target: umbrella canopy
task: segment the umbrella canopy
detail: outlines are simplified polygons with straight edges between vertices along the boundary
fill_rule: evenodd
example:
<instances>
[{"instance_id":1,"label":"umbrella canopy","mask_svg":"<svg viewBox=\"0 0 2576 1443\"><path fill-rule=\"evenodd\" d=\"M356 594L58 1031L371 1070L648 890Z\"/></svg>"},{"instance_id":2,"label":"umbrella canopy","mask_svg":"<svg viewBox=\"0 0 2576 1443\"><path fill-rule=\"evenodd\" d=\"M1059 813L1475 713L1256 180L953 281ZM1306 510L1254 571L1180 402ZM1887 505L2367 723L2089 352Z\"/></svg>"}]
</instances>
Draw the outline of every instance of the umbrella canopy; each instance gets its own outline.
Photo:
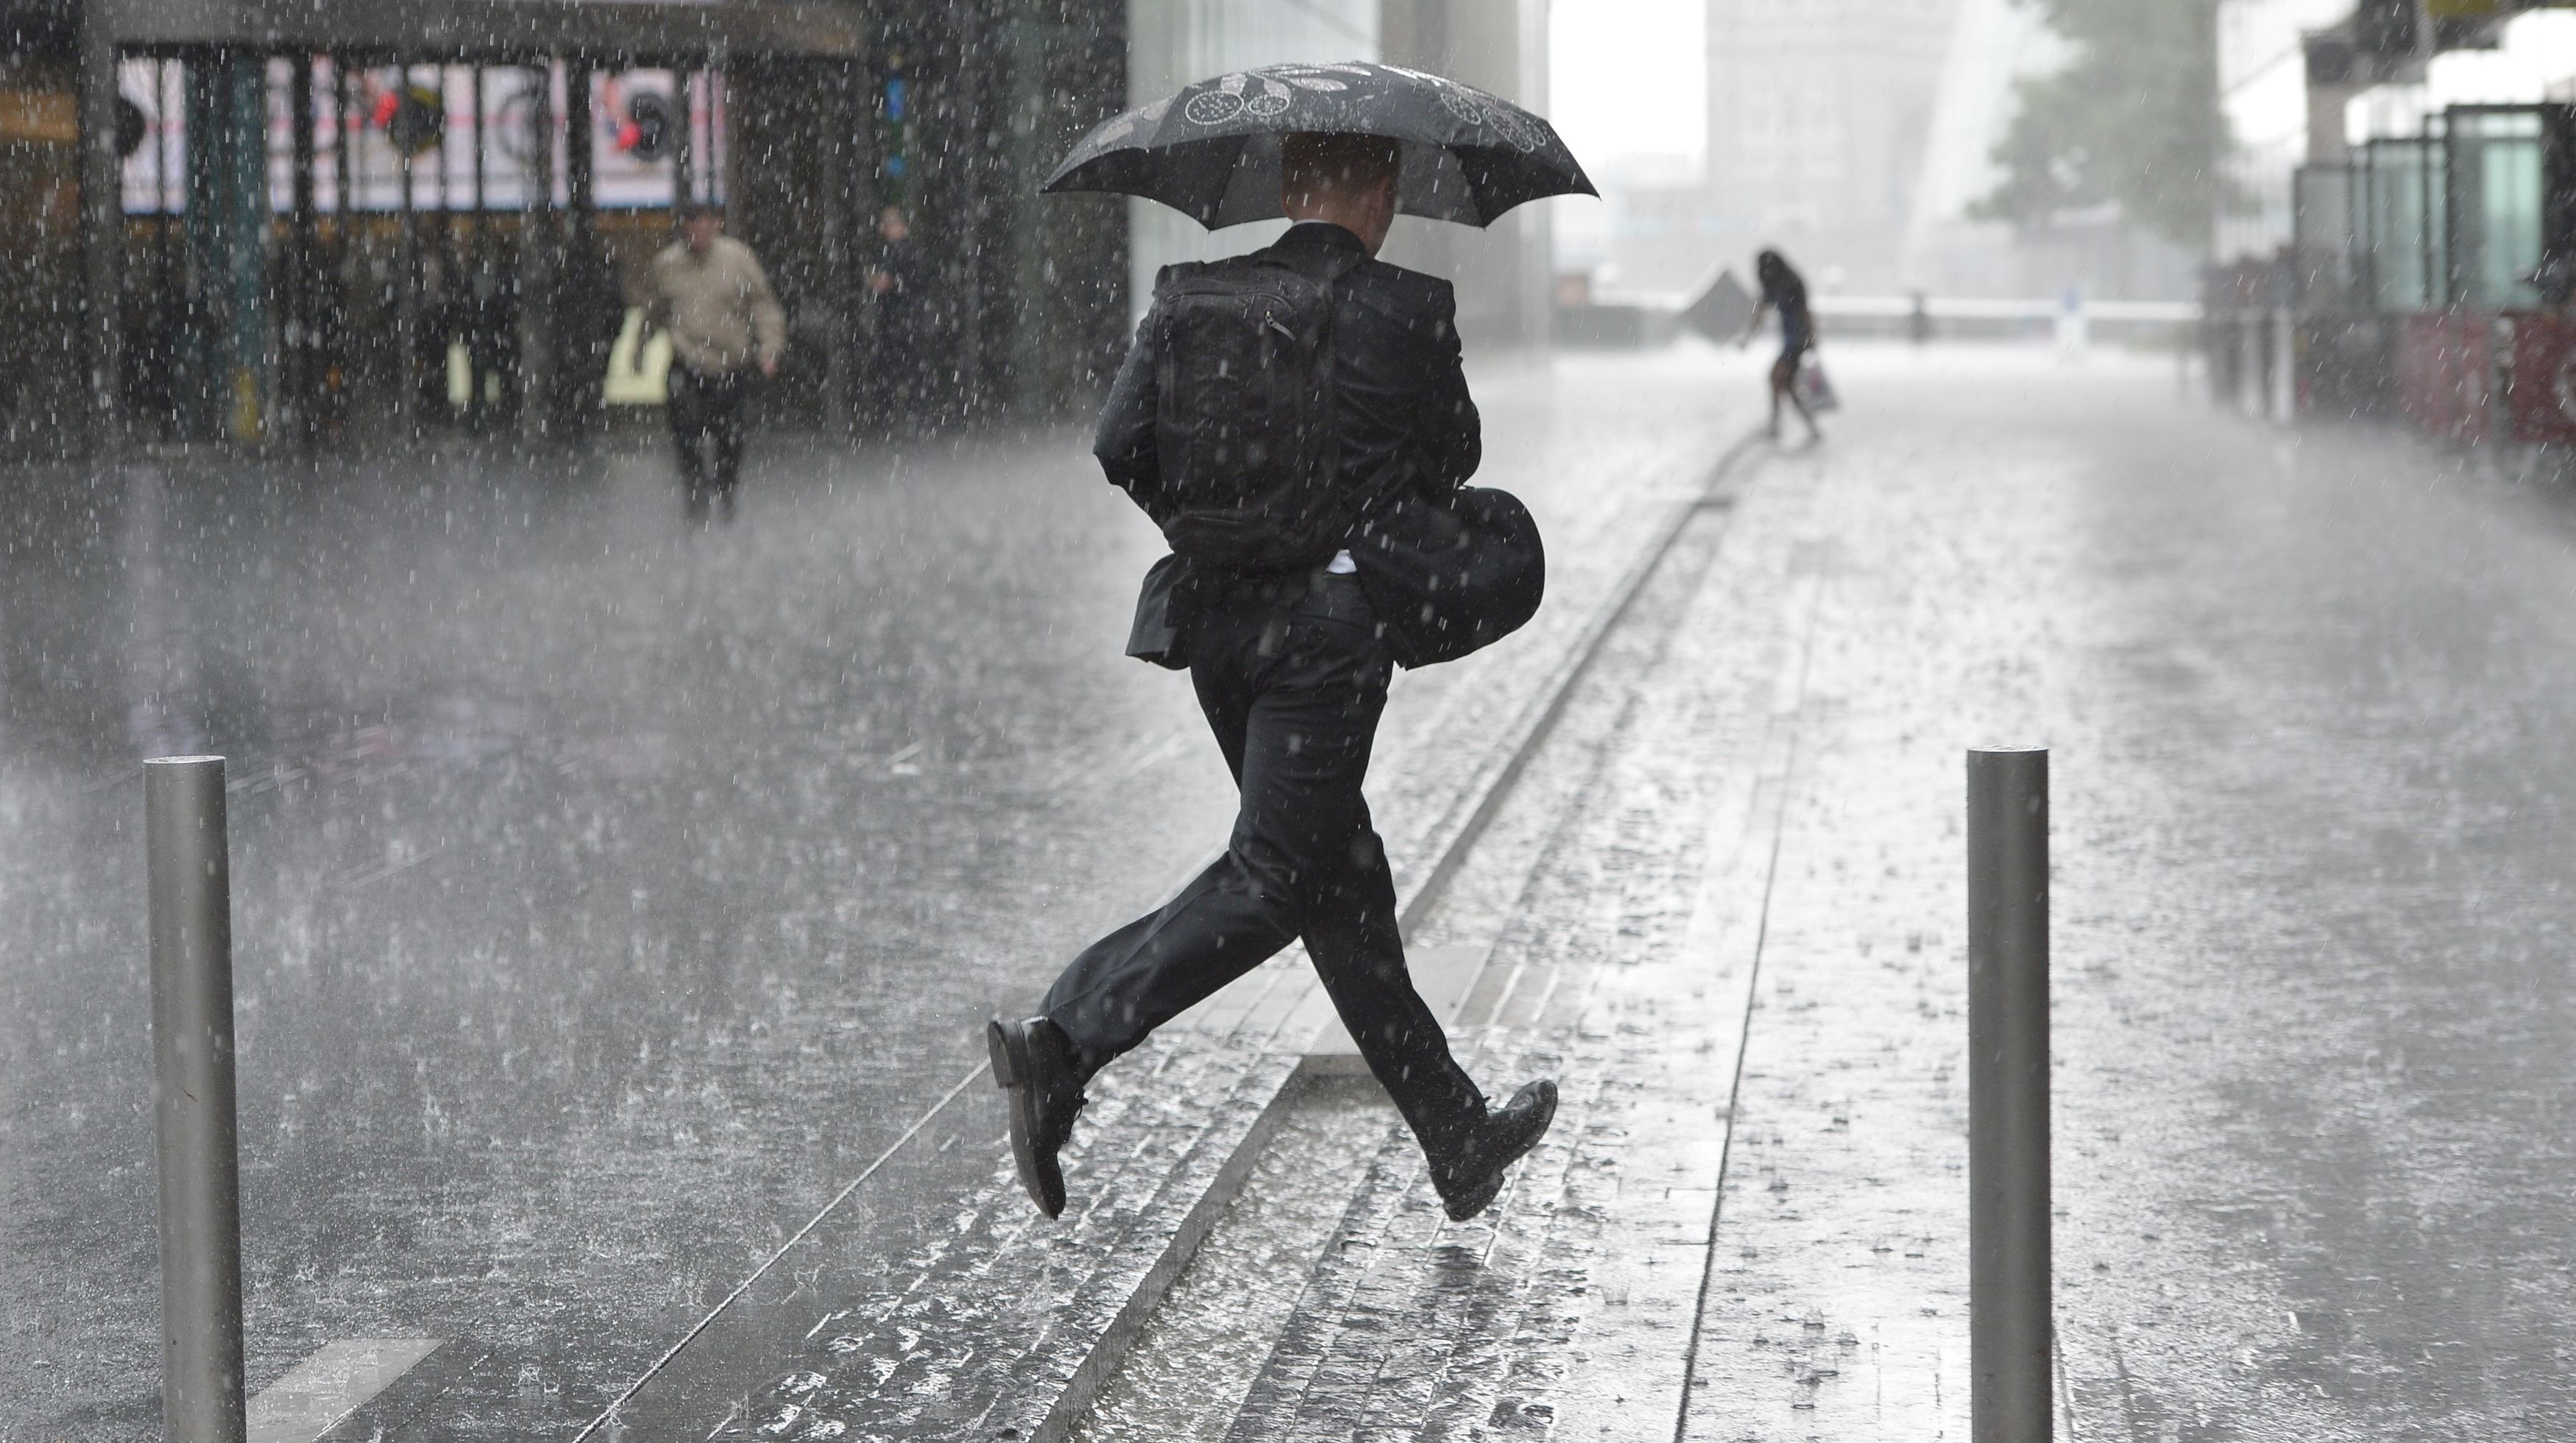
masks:
<instances>
[{"instance_id":1,"label":"umbrella canopy","mask_svg":"<svg viewBox=\"0 0 2576 1443\"><path fill-rule=\"evenodd\" d=\"M1547 121L1496 97L1435 75L1395 66L1350 62L1269 66L1221 76L1100 124L1076 146L1042 188L1047 192L1102 191L1143 196L1179 209L1210 229L1280 217L1281 138L1295 132L1339 132L1382 136L1402 143L1397 209L1404 214L1481 226L1525 201L1561 194L1598 194L1578 163Z\"/></svg>"},{"instance_id":2,"label":"umbrella canopy","mask_svg":"<svg viewBox=\"0 0 2576 1443\"><path fill-rule=\"evenodd\" d=\"M1758 306L1757 300L1735 277L1730 269L1722 268L1679 314L1679 320L1712 341L1729 344L1743 338Z\"/></svg>"}]
</instances>

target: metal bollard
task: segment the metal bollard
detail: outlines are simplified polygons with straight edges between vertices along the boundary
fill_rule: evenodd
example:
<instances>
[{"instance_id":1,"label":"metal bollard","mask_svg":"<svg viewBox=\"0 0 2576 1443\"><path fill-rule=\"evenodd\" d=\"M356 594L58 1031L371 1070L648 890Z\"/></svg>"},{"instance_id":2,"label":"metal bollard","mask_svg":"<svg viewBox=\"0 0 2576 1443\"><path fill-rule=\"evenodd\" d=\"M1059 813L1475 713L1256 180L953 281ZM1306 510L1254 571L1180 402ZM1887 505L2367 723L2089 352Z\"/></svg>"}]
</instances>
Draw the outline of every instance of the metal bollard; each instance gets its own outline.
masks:
<instances>
[{"instance_id":1,"label":"metal bollard","mask_svg":"<svg viewBox=\"0 0 2576 1443\"><path fill-rule=\"evenodd\" d=\"M243 1443L246 1439L232 980L224 759L174 756L145 762L151 980L156 1078L157 1163L163 1312L163 1436L170 1443Z\"/></svg>"},{"instance_id":2,"label":"metal bollard","mask_svg":"<svg viewBox=\"0 0 2576 1443\"><path fill-rule=\"evenodd\" d=\"M2293 425L2297 422L2298 358L2296 315L2290 307L2278 307L2270 316L2273 359L2271 372L2272 392L2270 407L2273 419L2284 425Z\"/></svg>"},{"instance_id":3,"label":"metal bollard","mask_svg":"<svg viewBox=\"0 0 2576 1443\"><path fill-rule=\"evenodd\" d=\"M2052 1437L2051 1376L2053 1331L2050 1152L2048 754L2045 748L1974 748L1967 753L1969 1000L1971 1420L1973 1443L2044 1443Z\"/></svg>"},{"instance_id":4,"label":"metal bollard","mask_svg":"<svg viewBox=\"0 0 2576 1443\"><path fill-rule=\"evenodd\" d=\"M2237 405L2241 413L2250 418L2262 418L2267 404L2266 370L2267 350L2262 312L2241 309L2235 313L2236 339L2239 360Z\"/></svg>"}]
</instances>

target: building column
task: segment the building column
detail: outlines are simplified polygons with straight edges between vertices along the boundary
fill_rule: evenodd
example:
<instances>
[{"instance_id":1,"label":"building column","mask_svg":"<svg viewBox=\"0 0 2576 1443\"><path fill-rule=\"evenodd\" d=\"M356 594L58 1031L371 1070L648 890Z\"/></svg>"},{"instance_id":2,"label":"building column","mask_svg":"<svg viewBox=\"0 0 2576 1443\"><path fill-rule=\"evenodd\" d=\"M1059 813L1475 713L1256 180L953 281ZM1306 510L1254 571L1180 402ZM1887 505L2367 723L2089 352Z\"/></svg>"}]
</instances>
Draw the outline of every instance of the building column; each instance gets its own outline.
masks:
<instances>
[{"instance_id":1,"label":"building column","mask_svg":"<svg viewBox=\"0 0 2576 1443\"><path fill-rule=\"evenodd\" d=\"M870 74L862 61L816 62L812 71L827 124L834 134L825 151L826 189L822 228L823 261L822 278L823 305L831 326L823 411L826 431L854 439L862 430L864 349L862 330L867 297L863 279L873 241L872 177L879 162L875 143Z\"/></svg>"},{"instance_id":2,"label":"building column","mask_svg":"<svg viewBox=\"0 0 2576 1443\"><path fill-rule=\"evenodd\" d=\"M288 94L291 198L283 280L282 340L273 411L289 439L300 448L311 448L319 434L318 400L321 384L318 343L320 269L316 177L317 149L314 116L313 56L308 52L291 55Z\"/></svg>"},{"instance_id":3,"label":"building column","mask_svg":"<svg viewBox=\"0 0 2576 1443\"><path fill-rule=\"evenodd\" d=\"M1549 336L1552 237L1543 206L1522 207L1483 230L1405 220L1388 246L1388 259L1450 278L1457 287L1461 334L1471 345L1544 346ZM1432 71L1543 114L1547 103L1547 40L1549 0L1380 0L1380 51L1383 62Z\"/></svg>"},{"instance_id":4,"label":"building column","mask_svg":"<svg viewBox=\"0 0 2576 1443\"><path fill-rule=\"evenodd\" d=\"M116 44L110 0L91 0L81 8L79 158L85 307L84 348L87 450L94 456L112 453L123 440L122 367L124 220L117 129L119 91Z\"/></svg>"},{"instance_id":5,"label":"building column","mask_svg":"<svg viewBox=\"0 0 2576 1443\"><path fill-rule=\"evenodd\" d=\"M274 397L267 250L270 215L267 168L267 72L264 55L245 51L228 55L226 173L223 178L232 320L229 337L228 439L248 446L268 439Z\"/></svg>"},{"instance_id":6,"label":"building column","mask_svg":"<svg viewBox=\"0 0 2576 1443\"><path fill-rule=\"evenodd\" d=\"M557 338L554 357L556 389L548 408L562 434L575 438L591 435L604 419L600 396L611 343L597 334L599 320L613 304L622 312L623 294L596 233L593 59L577 54L566 58L563 115L565 195L557 294L547 324Z\"/></svg>"},{"instance_id":7,"label":"building column","mask_svg":"<svg viewBox=\"0 0 2576 1443\"><path fill-rule=\"evenodd\" d=\"M255 443L265 438L269 400L270 344L266 251L269 210L266 169L266 65L258 52L217 49L192 52L187 59L187 213L184 219L192 319L188 343L187 432L190 438Z\"/></svg>"},{"instance_id":8,"label":"building column","mask_svg":"<svg viewBox=\"0 0 2576 1443\"><path fill-rule=\"evenodd\" d=\"M556 395L558 282L563 270L561 224L554 204L556 128L554 118L552 57L546 55L524 70L532 97L528 125L535 142L523 172L523 194L515 264L517 301L512 314L518 354L518 426L523 439L542 442L556 434Z\"/></svg>"}]
</instances>

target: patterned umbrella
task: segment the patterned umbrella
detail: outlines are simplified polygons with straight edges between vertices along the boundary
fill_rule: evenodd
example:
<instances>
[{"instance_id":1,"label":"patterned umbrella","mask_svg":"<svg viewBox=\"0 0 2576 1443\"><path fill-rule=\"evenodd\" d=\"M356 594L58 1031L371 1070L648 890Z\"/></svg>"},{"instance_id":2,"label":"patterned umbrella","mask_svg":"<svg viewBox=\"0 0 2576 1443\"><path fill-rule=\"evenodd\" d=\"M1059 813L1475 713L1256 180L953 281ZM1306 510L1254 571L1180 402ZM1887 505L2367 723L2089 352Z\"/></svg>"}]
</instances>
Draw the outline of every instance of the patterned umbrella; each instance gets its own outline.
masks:
<instances>
[{"instance_id":1,"label":"patterned umbrella","mask_svg":"<svg viewBox=\"0 0 2576 1443\"><path fill-rule=\"evenodd\" d=\"M1481 226L1523 202L1557 194L1598 194L1578 163L1548 122L1499 98L1442 77L1396 66L1351 63L1275 65L1224 75L1104 122L1079 142L1042 188L1047 192L1100 191L1145 196L1183 211L1210 229L1280 216L1280 137L1295 132L1361 133L1394 139L1403 146L1397 208L1404 214Z\"/></svg>"}]
</instances>

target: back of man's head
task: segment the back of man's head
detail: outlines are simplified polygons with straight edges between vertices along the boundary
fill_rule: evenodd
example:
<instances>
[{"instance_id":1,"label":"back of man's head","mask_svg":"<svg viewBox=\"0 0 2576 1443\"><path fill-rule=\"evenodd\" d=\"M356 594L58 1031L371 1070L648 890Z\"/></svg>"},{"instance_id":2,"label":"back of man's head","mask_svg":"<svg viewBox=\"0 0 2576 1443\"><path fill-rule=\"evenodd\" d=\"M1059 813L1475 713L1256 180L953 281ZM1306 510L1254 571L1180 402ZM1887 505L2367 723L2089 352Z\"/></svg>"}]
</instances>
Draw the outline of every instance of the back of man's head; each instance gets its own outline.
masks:
<instances>
[{"instance_id":1,"label":"back of man's head","mask_svg":"<svg viewBox=\"0 0 2576 1443\"><path fill-rule=\"evenodd\" d=\"M1356 200L1396 178L1401 167L1401 146L1396 140L1373 135L1299 131L1282 139L1282 196L1307 203Z\"/></svg>"}]
</instances>

